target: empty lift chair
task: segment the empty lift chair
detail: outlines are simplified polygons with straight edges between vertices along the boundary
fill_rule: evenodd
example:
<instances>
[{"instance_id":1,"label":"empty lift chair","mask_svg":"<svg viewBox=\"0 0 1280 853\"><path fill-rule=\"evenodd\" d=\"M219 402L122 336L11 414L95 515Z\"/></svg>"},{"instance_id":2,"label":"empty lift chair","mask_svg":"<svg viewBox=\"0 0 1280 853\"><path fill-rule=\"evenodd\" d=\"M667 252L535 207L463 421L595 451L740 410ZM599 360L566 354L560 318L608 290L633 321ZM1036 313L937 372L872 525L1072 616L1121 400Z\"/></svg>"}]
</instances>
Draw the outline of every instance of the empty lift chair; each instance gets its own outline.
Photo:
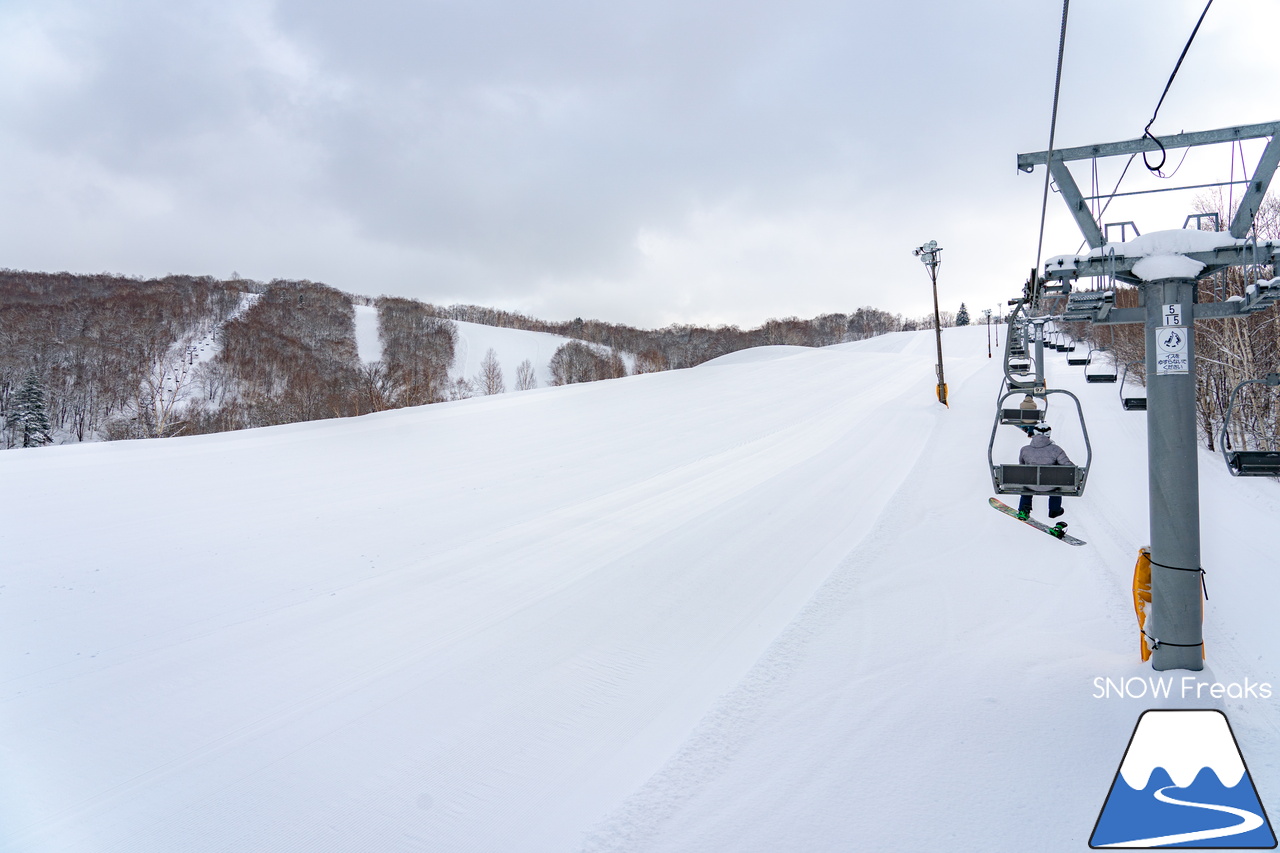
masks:
<instances>
[{"instance_id":1,"label":"empty lift chair","mask_svg":"<svg viewBox=\"0 0 1280 853\"><path fill-rule=\"evenodd\" d=\"M1125 393L1125 383L1130 367L1142 363L1136 361L1126 364L1119 383L1120 386L1119 391L1123 409L1127 411L1146 411L1147 407L1147 398L1145 394L1139 395Z\"/></svg>"},{"instance_id":2,"label":"empty lift chair","mask_svg":"<svg viewBox=\"0 0 1280 853\"><path fill-rule=\"evenodd\" d=\"M1049 394L1063 394L1071 398L1075 404L1086 451L1085 465L1064 466L1060 465L1031 465L1000 463L994 461L994 446L998 428L1003 424L1024 425L1020 419L1016 424L1005 416L1010 412L1022 412L1014 407L1005 408L1009 397L1026 392L1015 390L1007 391L1000 399L988 446L988 461L991 471L994 490L998 495L1016 495L1077 497L1083 494L1092 458L1092 451L1079 399L1069 391L1058 389L1047 389L1033 395L1046 400ZM1043 409L1038 420L1043 421Z\"/></svg>"},{"instance_id":3,"label":"empty lift chair","mask_svg":"<svg viewBox=\"0 0 1280 853\"><path fill-rule=\"evenodd\" d=\"M1118 377L1114 362L1109 367L1103 367L1090 372L1090 367L1094 365L1092 361L1094 354L1107 351L1103 349L1091 349L1085 360L1085 377L1087 382L1092 383L1115 383Z\"/></svg>"},{"instance_id":4,"label":"empty lift chair","mask_svg":"<svg viewBox=\"0 0 1280 853\"><path fill-rule=\"evenodd\" d=\"M1234 476L1280 476L1280 450L1231 450L1229 429L1232 416L1236 409L1236 400L1238 392L1246 385L1259 384L1275 387L1280 386L1280 373L1269 373L1262 379L1244 381L1237 385L1231 394L1223 423L1219 444L1229 472ZM1273 436L1270 440L1274 449L1280 438Z\"/></svg>"}]
</instances>

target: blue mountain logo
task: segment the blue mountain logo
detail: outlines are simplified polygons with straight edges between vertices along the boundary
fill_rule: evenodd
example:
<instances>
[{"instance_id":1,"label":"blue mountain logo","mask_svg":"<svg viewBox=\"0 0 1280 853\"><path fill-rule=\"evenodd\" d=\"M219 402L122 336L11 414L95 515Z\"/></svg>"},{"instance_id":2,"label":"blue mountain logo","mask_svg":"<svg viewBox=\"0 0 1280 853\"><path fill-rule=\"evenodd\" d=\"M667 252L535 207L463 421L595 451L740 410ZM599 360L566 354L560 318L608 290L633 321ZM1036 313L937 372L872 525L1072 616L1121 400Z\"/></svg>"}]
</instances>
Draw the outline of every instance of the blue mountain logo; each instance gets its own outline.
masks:
<instances>
[{"instance_id":1,"label":"blue mountain logo","mask_svg":"<svg viewBox=\"0 0 1280 853\"><path fill-rule=\"evenodd\" d=\"M1144 849L1172 847L1196 848L1273 849L1278 844L1225 714L1216 710L1150 710L1141 714L1091 836L1089 847Z\"/></svg>"}]
</instances>

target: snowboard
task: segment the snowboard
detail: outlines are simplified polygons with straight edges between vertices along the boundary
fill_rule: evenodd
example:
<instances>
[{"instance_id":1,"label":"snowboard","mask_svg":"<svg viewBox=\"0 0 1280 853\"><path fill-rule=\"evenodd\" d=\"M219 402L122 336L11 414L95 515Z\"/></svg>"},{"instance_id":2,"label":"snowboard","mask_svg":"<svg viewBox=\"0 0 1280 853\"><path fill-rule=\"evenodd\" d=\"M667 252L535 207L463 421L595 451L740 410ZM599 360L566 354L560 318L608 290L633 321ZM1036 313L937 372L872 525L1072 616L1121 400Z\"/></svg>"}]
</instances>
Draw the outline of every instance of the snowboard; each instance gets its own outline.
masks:
<instances>
[{"instance_id":1,"label":"snowboard","mask_svg":"<svg viewBox=\"0 0 1280 853\"><path fill-rule=\"evenodd\" d=\"M990 498L989 503L994 509L1021 521L1062 541L1075 546L1084 546L1086 542L1065 533L1066 522L1060 522L1054 526L1050 526L1033 518L1019 519L1015 509L994 498Z\"/></svg>"}]
</instances>

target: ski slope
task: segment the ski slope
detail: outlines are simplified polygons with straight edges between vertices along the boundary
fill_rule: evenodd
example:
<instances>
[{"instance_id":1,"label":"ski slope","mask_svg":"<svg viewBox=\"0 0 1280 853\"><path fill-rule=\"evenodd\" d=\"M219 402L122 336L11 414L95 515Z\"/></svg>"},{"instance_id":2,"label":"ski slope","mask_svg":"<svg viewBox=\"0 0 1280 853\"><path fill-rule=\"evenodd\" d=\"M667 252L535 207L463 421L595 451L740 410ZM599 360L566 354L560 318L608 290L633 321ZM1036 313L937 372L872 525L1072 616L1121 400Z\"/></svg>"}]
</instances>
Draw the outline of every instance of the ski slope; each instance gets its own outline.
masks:
<instances>
[{"instance_id":1,"label":"ski slope","mask_svg":"<svg viewBox=\"0 0 1280 853\"><path fill-rule=\"evenodd\" d=\"M1114 385L1090 385L1055 352L1048 380L1081 396L1095 456L1085 497L1066 503L1071 532L1090 543L1074 549L990 510L986 450L1000 373L980 326L944 334L951 409L935 402L933 333L904 333L823 349L772 347L739 352L693 369L221 435L8 451L0 455L0 751L0 851L492 851L1083 850L1138 715L1149 707L1220 707L1228 713L1263 802L1280 803L1279 699L1095 698L1094 679L1155 675L1139 661L1129 581L1146 529L1145 416L1121 410ZM1272 481L1230 479L1219 459L1204 452L1201 473L1208 665L1193 681L1280 683L1275 536L1280 490ZM1063 408L1049 415L1068 454L1084 458Z\"/></svg>"},{"instance_id":2,"label":"ski slope","mask_svg":"<svg viewBox=\"0 0 1280 853\"><path fill-rule=\"evenodd\" d=\"M516 388L519 365L527 360L533 368L538 388L552 385L550 363L557 350L573 339L553 334L453 320L456 336L454 362L449 371L451 379L478 380L485 357L490 349L494 350L507 390ZM381 359L381 345L378 335L377 309L372 306L355 305L355 335L359 358L365 365ZM634 356L628 353L621 354L630 371L634 369Z\"/></svg>"}]
</instances>

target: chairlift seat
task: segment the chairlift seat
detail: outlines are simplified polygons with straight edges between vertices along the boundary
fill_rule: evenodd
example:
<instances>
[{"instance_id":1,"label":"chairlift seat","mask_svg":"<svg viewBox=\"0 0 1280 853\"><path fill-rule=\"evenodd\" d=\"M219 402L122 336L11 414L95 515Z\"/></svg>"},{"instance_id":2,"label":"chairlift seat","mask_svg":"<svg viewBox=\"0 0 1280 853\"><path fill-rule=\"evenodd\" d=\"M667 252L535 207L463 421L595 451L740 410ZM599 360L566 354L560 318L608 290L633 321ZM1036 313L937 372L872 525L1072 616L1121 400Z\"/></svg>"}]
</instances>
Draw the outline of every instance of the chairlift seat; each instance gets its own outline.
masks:
<instances>
[{"instance_id":1,"label":"chairlift seat","mask_svg":"<svg viewBox=\"0 0 1280 853\"><path fill-rule=\"evenodd\" d=\"M1084 469L1079 466L1003 464L995 466L997 494L1080 496L1083 490Z\"/></svg>"},{"instance_id":2,"label":"chairlift seat","mask_svg":"<svg viewBox=\"0 0 1280 853\"><path fill-rule=\"evenodd\" d=\"M1086 381L1090 383L1115 383L1118 377L1116 373L1099 373L1085 374Z\"/></svg>"},{"instance_id":3,"label":"chairlift seat","mask_svg":"<svg viewBox=\"0 0 1280 853\"><path fill-rule=\"evenodd\" d=\"M1234 476L1268 476L1275 477L1280 476L1280 452L1272 451L1227 451L1225 455L1230 473Z\"/></svg>"},{"instance_id":4,"label":"chairlift seat","mask_svg":"<svg viewBox=\"0 0 1280 853\"><path fill-rule=\"evenodd\" d=\"M1147 397L1122 397L1122 405L1125 411L1147 411Z\"/></svg>"},{"instance_id":5,"label":"chairlift seat","mask_svg":"<svg viewBox=\"0 0 1280 853\"><path fill-rule=\"evenodd\" d=\"M1001 414L1001 425L1028 426L1043 422L1046 410L1038 409L1003 408Z\"/></svg>"},{"instance_id":6,"label":"chairlift seat","mask_svg":"<svg viewBox=\"0 0 1280 853\"><path fill-rule=\"evenodd\" d=\"M1069 356L1067 360L1068 365L1073 366L1083 366L1087 364L1088 360L1087 356L1079 357L1075 357Z\"/></svg>"}]
</instances>

